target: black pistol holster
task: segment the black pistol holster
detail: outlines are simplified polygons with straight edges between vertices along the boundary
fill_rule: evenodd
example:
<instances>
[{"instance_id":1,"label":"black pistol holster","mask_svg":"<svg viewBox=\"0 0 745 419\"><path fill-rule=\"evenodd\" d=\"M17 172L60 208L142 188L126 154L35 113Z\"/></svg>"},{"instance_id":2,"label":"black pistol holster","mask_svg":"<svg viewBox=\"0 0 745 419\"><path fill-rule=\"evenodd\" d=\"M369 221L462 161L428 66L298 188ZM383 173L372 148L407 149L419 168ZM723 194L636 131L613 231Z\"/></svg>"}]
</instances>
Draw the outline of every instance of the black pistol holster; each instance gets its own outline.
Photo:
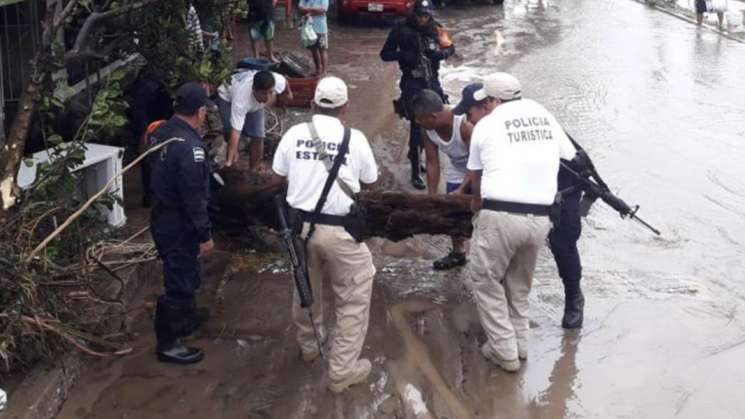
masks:
<instances>
[{"instance_id":1,"label":"black pistol holster","mask_svg":"<svg viewBox=\"0 0 745 419\"><path fill-rule=\"evenodd\" d=\"M563 191L556 192L555 198L553 203L549 209L549 218L553 225L553 229L558 228L561 219L563 196Z\"/></svg>"}]
</instances>

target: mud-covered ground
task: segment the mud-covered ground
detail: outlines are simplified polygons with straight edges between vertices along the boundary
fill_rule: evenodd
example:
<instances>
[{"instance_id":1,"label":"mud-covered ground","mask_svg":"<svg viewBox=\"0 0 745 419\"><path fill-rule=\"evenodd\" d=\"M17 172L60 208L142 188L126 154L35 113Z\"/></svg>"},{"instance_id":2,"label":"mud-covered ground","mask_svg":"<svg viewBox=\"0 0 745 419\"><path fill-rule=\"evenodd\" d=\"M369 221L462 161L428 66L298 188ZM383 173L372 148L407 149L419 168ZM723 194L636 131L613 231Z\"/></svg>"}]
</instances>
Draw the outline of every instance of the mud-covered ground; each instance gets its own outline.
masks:
<instances>
[{"instance_id":1,"label":"mud-covered ground","mask_svg":"<svg viewBox=\"0 0 745 419\"><path fill-rule=\"evenodd\" d=\"M430 269L432 260L448 250L444 238L421 237L401 243L371 241L378 271L372 304L371 323L363 354L375 365L369 382L337 397L327 391L324 363L304 364L299 360L289 319L291 284L282 254L216 254L205 262L205 286L199 300L213 307L215 317L193 343L207 350L204 362L188 367L159 364L153 355L154 343L149 320L144 313L137 322L136 353L120 359L92 362L92 366L59 415L59 419L126 418L562 418L739 418L745 416L745 402L741 396L745 374L744 254L745 230L744 136L743 45L630 1L612 0L545 2L507 0L504 9L477 2L440 11L440 18L454 33L458 53L442 71L446 90L456 99L462 85L494 70L510 71L522 80L525 94L544 103L589 151L604 177L623 198L643 205L640 213L664 232L660 239L599 203L585 222L581 247L587 303L584 329L568 333L559 327L564 296L549 251L541 252L532 297L530 356L519 374L508 374L487 363L477 350L484 337L462 282L465 270L437 274ZM383 187L411 190L407 181L406 132L389 107L396 90L397 67L379 62L377 54L388 30L379 27L345 28L331 26L331 71L350 83L353 111L348 122L366 132L384 172ZM297 32L280 32L282 45L295 45ZM142 298L158 292L158 277Z\"/></svg>"}]
</instances>

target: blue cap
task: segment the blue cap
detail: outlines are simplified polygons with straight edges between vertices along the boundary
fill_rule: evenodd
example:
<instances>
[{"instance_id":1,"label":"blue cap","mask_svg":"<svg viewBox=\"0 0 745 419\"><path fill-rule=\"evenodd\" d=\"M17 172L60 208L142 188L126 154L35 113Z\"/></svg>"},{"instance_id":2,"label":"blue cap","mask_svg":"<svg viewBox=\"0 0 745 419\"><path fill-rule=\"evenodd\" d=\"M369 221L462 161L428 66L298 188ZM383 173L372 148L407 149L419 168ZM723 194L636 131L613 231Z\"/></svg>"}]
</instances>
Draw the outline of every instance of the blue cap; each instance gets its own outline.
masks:
<instances>
[{"instance_id":1,"label":"blue cap","mask_svg":"<svg viewBox=\"0 0 745 419\"><path fill-rule=\"evenodd\" d=\"M208 98L206 91L201 85L195 82L187 82L180 86L175 93L175 111L190 114L196 111L203 106L214 107L214 103Z\"/></svg>"},{"instance_id":2,"label":"blue cap","mask_svg":"<svg viewBox=\"0 0 745 419\"><path fill-rule=\"evenodd\" d=\"M418 16L430 16L434 14L435 8L432 2L434 0L417 0L413 8L414 14Z\"/></svg>"},{"instance_id":3,"label":"blue cap","mask_svg":"<svg viewBox=\"0 0 745 419\"><path fill-rule=\"evenodd\" d=\"M469 109L477 103L480 102L473 97L475 93L483 88L483 83L473 83L464 87L462 91L462 96L461 100L458 104L453 110L454 114L458 115L462 115L468 112Z\"/></svg>"}]
</instances>

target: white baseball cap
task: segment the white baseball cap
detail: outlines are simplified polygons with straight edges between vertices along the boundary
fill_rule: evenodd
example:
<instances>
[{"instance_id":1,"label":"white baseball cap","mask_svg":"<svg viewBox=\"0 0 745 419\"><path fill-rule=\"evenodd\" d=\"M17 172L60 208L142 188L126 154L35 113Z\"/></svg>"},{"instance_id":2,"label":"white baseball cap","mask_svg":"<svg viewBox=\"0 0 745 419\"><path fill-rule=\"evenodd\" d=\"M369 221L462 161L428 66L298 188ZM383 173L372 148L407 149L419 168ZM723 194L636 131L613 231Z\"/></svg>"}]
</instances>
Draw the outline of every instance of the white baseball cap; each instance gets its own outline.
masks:
<instances>
[{"instance_id":1,"label":"white baseball cap","mask_svg":"<svg viewBox=\"0 0 745 419\"><path fill-rule=\"evenodd\" d=\"M502 72L498 72L486 77L483 81L483 88L475 92L473 96L475 100L480 101L490 97L506 100L516 99L521 97L521 86L519 81L513 76L507 73Z\"/></svg>"},{"instance_id":2,"label":"white baseball cap","mask_svg":"<svg viewBox=\"0 0 745 419\"><path fill-rule=\"evenodd\" d=\"M317 106L324 108L337 108L345 105L348 101L348 90L347 86L343 80L337 77L329 76L330 77L325 77L318 82L315 90L314 101Z\"/></svg>"}]
</instances>

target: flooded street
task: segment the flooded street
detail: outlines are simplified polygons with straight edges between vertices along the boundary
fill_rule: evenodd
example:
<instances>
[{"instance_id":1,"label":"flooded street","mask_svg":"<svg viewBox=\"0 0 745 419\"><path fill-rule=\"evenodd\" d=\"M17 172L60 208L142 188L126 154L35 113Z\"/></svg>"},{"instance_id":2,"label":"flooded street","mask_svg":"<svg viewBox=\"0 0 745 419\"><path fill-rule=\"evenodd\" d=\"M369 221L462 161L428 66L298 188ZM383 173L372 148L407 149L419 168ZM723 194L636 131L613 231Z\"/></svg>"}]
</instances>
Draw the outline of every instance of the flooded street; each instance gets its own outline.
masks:
<instances>
[{"instance_id":1,"label":"flooded street","mask_svg":"<svg viewBox=\"0 0 745 419\"><path fill-rule=\"evenodd\" d=\"M518 374L508 374L484 360L478 346L485 339L472 302L462 286L465 270L432 272L431 261L448 250L448 241L441 237L423 237L398 243L371 241L377 272L369 330L363 356L374 362L370 381L336 397L327 391L326 368L320 361L308 366L299 360L290 319L291 285L283 255L216 255L205 266L206 287L199 299L216 313L196 342L208 354L202 363L186 367L156 363L150 319L139 321L135 355L94 363L61 412L58 419L191 418L451 418L742 418L745 414L745 279L745 84L745 45L628 0L609 0L545 2L506 0L504 7L472 4L440 10L438 17L453 33L458 53L443 69L442 80L454 103L463 85L493 71L508 71L522 80L523 94L544 104L589 153L609 186L630 204L641 204L640 215L663 232L660 238L599 202L585 221L580 247L586 301L584 329L570 332L560 328L564 292L548 247L541 252L532 295L530 357ZM349 76L355 124L367 133L386 176L384 187L408 189L404 125L392 114L389 100L395 96L396 68L380 62L377 55L388 30L384 28L332 28L332 71ZM333 314L327 310L326 325L332 326ZM158 291L157 280L145 294Z\"/></svg>"}]
</instances>

